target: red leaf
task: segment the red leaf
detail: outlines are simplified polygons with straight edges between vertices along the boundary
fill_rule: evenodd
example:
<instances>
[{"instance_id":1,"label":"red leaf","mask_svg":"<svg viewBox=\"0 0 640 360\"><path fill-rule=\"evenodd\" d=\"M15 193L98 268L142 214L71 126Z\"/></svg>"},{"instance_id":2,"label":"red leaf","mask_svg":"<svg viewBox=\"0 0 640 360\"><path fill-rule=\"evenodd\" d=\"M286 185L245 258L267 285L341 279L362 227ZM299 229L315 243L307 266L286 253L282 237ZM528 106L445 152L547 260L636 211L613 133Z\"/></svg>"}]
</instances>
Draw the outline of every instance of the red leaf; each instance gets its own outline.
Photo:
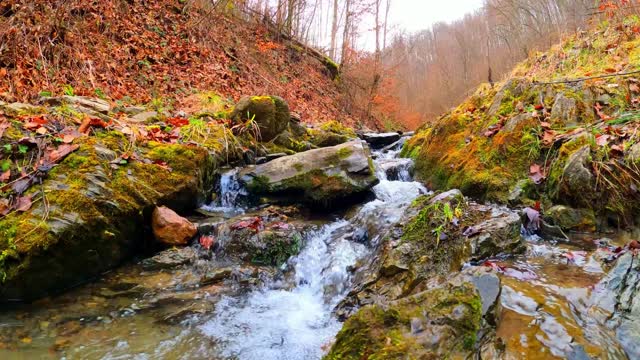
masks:
<instances>
[{"instance_id":1,"label":"red leaf","mask_svg":"<svg viewBox=\"0 0 640 360\"><path fill-rule=\"evenodd\" d=\"M50 150L46 155L46 157L50 163L56 163L61 160L69 154L79 148L79 145L64 144L59 146L56 150Z\"/></svg>"},{"instance_id":2,"label":"red leaf","mask_svg":"<svg viewBox=\"0 0 640 360\"><path fill-rule=\"evenodd\" d=\"M204 235L200 237L199 242L201 246L207 250L208 250L213 246L215 242L215 238L213 236L209 235Z\"/></svg>"},{"instance_id":3,"label":"red leaf","mask_svg":"<svg viewBox=\"0 0 640 360\"><path fill-rule=\"evenodd\" d=\"M544 105L540 104L538 104L534 106L535 110L539 111L544 109Z\"/></svg>"},{"instance_id":4,"label":"red leaf","mask_svg":"<svg viewBox=\"0 0 640 360\"><path fill-rule=\"evenodd\" d=\"M160 160L156 160L152 163L156 165L157 165L166 170L170 172L172 171L172 169L168 164L167 162Z\"/></svg>"},{"instance_id":5,"label":"red leaf","mask_svg":"<svg viewBox=\"0 0 640 360\"><path fill-rule=\"evenodd\" d=\"M16 211L22 212L26 212L27 211L31 208L32 204L32 197L30 196L25 196L23 197L18 197L16 201L16 206L15 204Z\"/></svg>"},{"instance_id":6,"label":"red leaf","mask_svg":"<svg viewBox=\"0 0 640 360\"><path fill-rule=\"evenodd\" d=\"M7 170L7 171L1 174L0 175L0 182L6 182L10 179L11 175L11 170Z\"/></svg>"},{"instance_id":7,"label":"red leaf","mask_svg":"<svg viewBox=\"0 0 640 360\"><path fill-rule=\"evenodd\" d=\"M552 130L545 130L543 134L542 140L543 144L548 146L553 144L555 141L556 132Z\"/></svg>"},{"instance_id":8,"label":"red leaf","mask_svg":"<svg viewBox=\"0 0 640 360\"><path fill-rule=\"evenodd\" d=\"M546 177L543 170L540 165L536 164L531 164L530 169L529 177L535 184L539 184L543 182L544 181Z\"/></svg>"},{"instance_id":9,"label":"red leaf","mask_svg":"<svg viewBox=\"0 0 640 360\"><path fill-rule=\"evenodd\" d=\"M596 142L598 146L604 146L608 145L609 141L609 139L612 137L609 135L605 135L601 134L596 136Z\"/></svg>"}]
</instances>

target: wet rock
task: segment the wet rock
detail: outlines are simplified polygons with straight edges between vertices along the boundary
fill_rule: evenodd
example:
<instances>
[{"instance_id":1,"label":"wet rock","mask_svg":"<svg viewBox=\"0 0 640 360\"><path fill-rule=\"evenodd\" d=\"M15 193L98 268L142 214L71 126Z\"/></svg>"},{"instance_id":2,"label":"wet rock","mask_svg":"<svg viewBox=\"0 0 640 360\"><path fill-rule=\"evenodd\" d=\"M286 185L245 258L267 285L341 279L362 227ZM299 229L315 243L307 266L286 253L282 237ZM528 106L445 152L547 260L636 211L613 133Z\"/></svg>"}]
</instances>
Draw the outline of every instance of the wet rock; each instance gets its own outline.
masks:
<instances>
[{"instance_id":1,"label":"wet rock","mask_svg":"<svg viewBox=\"0 0 640 360\"><path fill-rule=\"evenodd\" d=\"M218 228L218 240L219 246L216 252L223 257L231 259L260 265L281 266L292 256L297 254L301 250L303 238L301 233L295 225L278 221L267 222L259 217L244 217L227 222Z\"/></svg>"},{"instance_id":2,"label":"wet rock","mask_svg":"<svg viewBox=\"0 0 640 360\"><path fill-rule=\"evenodd\" d=\"M200 285L208 285L220 282L229 278L233 275L234 271L233 267L225 267L221 268L208 269L202 277L200 281Z\"/></svg>"},{"instance_id":3,"label":"wet rock","mask_svg":"<svg viewBox=\"0 0 640 360\"><path fill-rule=\"evenodd\" d=\"M270 162L252 167L248 167L239 174L240 179L253 194L273 196L275 201L279 201L278 196L286 195L290 202L292 198L316 205L331 206L338 199L342 200L346 197L363 193L379 182L375 176L368 148L359 141L355 141L333 147L318 149L276 159Z\"/></svg>"},{"instance_id":4,"label":"wet rock","mask_svg":"<svg viewBox=\"0 0 640 360\"><path fill-rule=\"evenodd\" d=\"M174 268L182 265L191 263L196 259L197 255L196 251L190 247L186 247L182 248L174 248L163 251L153 257L143 260L142 263L143 268L149 270L156 270Z\"/></svg>"},{"instance_id":5,"label":"wet rock","mask_svg":"<svg viewBox=\"0 0 640 360\"><path fill-rule=\"evenodd\" d=\"M379 171L384 172L388 180L393 181L408 181L411 179L413 171L413 161L410 159L390 159L386 160L378 161L377 166L379 166Z\"/></svg>"},{"instance_id":6,"label":"wet rock","mask_svg":"<svg viewBox=\"0 0 640 360\"><path fill-rule=\"evenodd\" d=\"M573 126L577 125L578 117L577 101L575 99L568 97L562 93L558 93L554 101L551 113L551 121L557 123L561 124L565 126Z\"/></svg>"},{"instance_id":7,"label":"wet rock","mask_svg":"<svg viewBox=\"0 0 640 360\"><path fill-rule=\"evenodd\" d=\"M195 225L186 219L180 216L172 210L164 206L160 206L155 209L152 215L152 227L154 235L157 241L166 245L172 246L181 245L187 245L190 240L196 235L197 229Z\"/></svg>"},{"instance_id":8,"label":"wet rock","mask_svg":"<svg viewBox=\"0 0 640 360\"><path fill-rule=\"evenodd\" d=\"M251 119L255 121L259 127L261 140L265 142L271 141L278 135L288 128L290 117L290 113L288 105L282 98L275 96L260 96L248 97L242 98L235 106L231 116L234 121L241 122Z\"/></svg>"},{"instance_id":9,"label":"wet rock","mask_svg":"<svg viewBox=\"0 0 640 360\"><path fill-rule=\"evenodd\" d=\"M396 358L465 358L473 353L478 333L482 326L481 299L474 286L467 281L459 285L448 283L433 289L427 290L397 301L393 301L386 305L369 305L364 307L346 321L342 329L336 337L336 341L325 359L344 359L359 358L366 353L371 358L391 359Z\"/></svg>"},{"instance_id":10,"label":"wet rock","mask_svg":"<svg viewBox=\"0 0 640 360\"><path fill-rule=\"evenodd\" d=\"M50 171L42 186L48 195L48 203L36 202L28 212L11 214L0 221L0 229L14 229L9 238L25 240L12 254L10 260L0 265L0 272L7 275L0 287L0 302L10 300L30 300L49 295L83 282L117 266L129 259L138 251L150 220L155 204L163 204L177 211L193 209L203 202L214 182L216 166L212 155L205 149L184 145L151 143L138 148L140 156L155 161L166 161L173 170L169 172L151 163L135 162L112 170L108 160L117 149L120 153L126 139L120 135L107 132L102 136L83 139L78 150L67 157Z\"/></svg>"},{"instance_id":11,"label":"wet rock","mask_svg":"<svg viewBox=\"0 0 640 360\"><path fill-rule=\"evenodd\" d=\"M383 301L393 301L428 286L429 282L439 276L448 276L451 272L462 268L463 264L472 260L482 259L504 253L517 253L525 250L524 241L520 235L521 222L518 214L505 208L482 205L465 201L459 190L453 190L448 192L429 196L423 196L415 200L396 225L391 227L383 236L379 254L357 272L354 281L354 288L338 307L338 313L342 316L347 316L354 308Z\"/></svg>"},{"instance_id":12,"label":"wet rock","mask_svg":"<svg viewBox=\"0 0 640 360\"><path fill-rule=\"evenodd\" d=\"M544 218L551 224L556 225L563 229L568 231L589 232L596 232L596 218L593 209L576 209L561 205L556 205L546 211Z\"/></svg>"},{"instance_id":13,"label":"wet rock","mask_svg":"<svg viewBox=\"0 0 640 360\"><path fill-rule=\"evenodd\" d=\"M480 233L470 238L472 256L476 259L482 259L502 253L522 253L525 249L525 244L520 235L521 223L521 219L519 214L505 208L500 209L494 209L491 218L475 226Z\"/></svg>"},{"instance_id":14,"label":"wet rock","mask_svg":"<svg viewBox=\"0 0 640 360\"><path fill-rule=\"evenodd\" d=\"M400 140L401 136L399 133L389 132L391 133L365 133L360 135L360 138L367 142L373 149L379 149L392 144Z\"/></svg>"},{"instance_id":15,"label":"wet rock","mask_svg":"<svg viewBox=\"0 0 640 360\"><path fill-rule=\"evenodd\" d=\"M640 349L637 345L640 341L640 257L629 251L620 257L604 279L596 285L592 293L591 303L595 305L592 312L604 312L602 321L608 320L608 325L615 329L617 338L630 359L640 359Z\"/></svg>"},{"instance_id":16,"label":"wet rock","mask_svg":"<svg viewBox=\"0 0 640 360\"><path fill-rule=\"evenodd\" d=\"M471 267L462 271L462 273L456 277L464 281L471 282L476 288L481 299L482 303L482 315L485 317L490 317L492 318L500 312L496 310L496 306L499 305L499 299L501 291L501 282L499 276L488 267Z\"/></svg>"}]
</instances>

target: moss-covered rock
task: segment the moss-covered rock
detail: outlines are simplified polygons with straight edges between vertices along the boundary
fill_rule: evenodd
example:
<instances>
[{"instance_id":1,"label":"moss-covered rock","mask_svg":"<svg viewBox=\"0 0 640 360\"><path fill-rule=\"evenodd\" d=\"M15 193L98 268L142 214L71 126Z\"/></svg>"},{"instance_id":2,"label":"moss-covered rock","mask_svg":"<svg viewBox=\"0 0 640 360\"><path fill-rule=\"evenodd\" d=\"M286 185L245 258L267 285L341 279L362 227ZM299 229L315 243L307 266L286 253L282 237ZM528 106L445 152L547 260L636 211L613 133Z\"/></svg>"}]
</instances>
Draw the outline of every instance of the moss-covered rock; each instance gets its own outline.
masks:
<instances>
[{"instance_id":1,"label":"moss-covered rock","mask_svg":"<svg viewBox=\"0 0 640 360\"><path fill-rule=\"evenodd\" d=\"M243 97L236 105L231 115L232 119L237 122L245 122L249 120L255 121L259 128L260 132L259 136L262 141L266 142L270 141L283 131L287 129L290 119L290 114L288 105L282 98L275 96L254 96L250 97Z\"/></svg>"},{"instance_id":2,"label":"moss-covered rock","mask_svg":"<svg viewBox=\"0 0 640 360\"><path fill-rule=\"evenodd\" d=\"M558 226L562 229L567 231L588 232L595 232L597 222L594 211L591 209L576 209L561 205L557 205L545 211L544 219L554 225Z\"/></svg>"},{"instance_id":3,"label":"moss-covered rock","mask_svg":"<svg viewBox=\"0 0 640 360\"><path fill-rule=\"evenodd\" d=\"M287 202L300 201L315 205L326 206L336 205L336 200L360 194L368 190L378 182L373 169L368 147L359 141L355 141L332 147L312 150L289 156L279 158L267 163L248 168L241 173L241 179L252 193L256 195L268 195L275 201L281 199Z\"/></svg>"},{"instance_id":4,"label":"moss-covered rock","mask_svg":"<svg viewBox=\"0 0 640 360\"><path fill-rule=\"evenodd\" d=\"M463 358L472 354L482 322L482 304L481 299L472 283L464 283L457 285L448 283L442 286L421 292L398 301L391 302L388 306L376 305L365 306L346 321L342 329L337 335L335 343L325 358L329 360L364 359L418 359Z\"/></svg>"},{"instance_id":5,"label":"moss-covered rock","mask_svg":"<svg viewBox=\"0 0 640 360\"><path fill-rule=\"evenodd\" d=\"M138 148L140 161L134 161L114 167L111 160L132 148L128 138L122 134L106 132L93 137L78 139L80 148L51 170L42 186L32 188L29 192L42 196L39 190L44 190L44 199L35 202L29 211L22 213L15 212L0 220L0 228L4 236L0 246L3 255L0 264L0 300L30 300L59 291L95 276L117 265L131 256L142 247L145 236L149 231L147 223L155 205L166 205L178 211L188 210L203 202L214 181L215 162L208 150L202 147L151 142L145 147ZM158 165L153 162L166 162L167 166Z\"/></svg>"},{"instance_id":6,"label":"moss-covered rock","mask_svg":"<svg viewBox=\"0 0 640 360\"><path fill-rule=\"evenodd\" d=\"M248 262L258 265L280 266L301 250L303 238L301 233L294 224L281 222L263 222L262 218L245 218L223 224L218 231L218 252L223 256L236 260Z\"/></svg>"},{"instance_id":7,"label":"moss-covered rock","mask_svg":"<svg viewBox=\"0 0 640 360\"><path fill-rule=\"evenodd\" d=\"M503 208L480 205L466 200L458 190L418 198L406 212L400 223L389 231L383 238L379 255L357 272L354 289L339 306L340 316L348 316L353 309L375 303L382 298L392 301L408 296L424 289L426 283L440 276L446 276L450 273L459 271L464 263L473 260L480 260L503 253L517 253L525 250L524 242L520 235L521 222L518 214Z\"/></svg>"},{"instance_id":8,"label":"moss-covered rock","mask_svg":"<svg viewBox=\"0 0 640 360\"><path fill-rule=\"evenodd\" d=\"M630 17L619 27L610 26L604 31L578 33L546 52L534 54L517 66L506 80L495 85L484 84L457 107L419 129L413 138L407 142L402 154L416 160L416 176L435 189L460 188L466 195L497 202L530 205L539 200L546 209L558 204L591 209L601 218L607 217L617 226L632 225L628 220L640 210L638 190L640 183L637 176L634 140L629 141L623 134L633 132L636 107L628 90L630 81L621 76L595 80L568 82L561 80L581 78L586 74L603 75L622 66L627 71L633 70L640 64L631 49L637 49L638 38L628 35L629 28L638 22L637 17ZM523 191L511 192L528 177L532 164L541 165L541 175L547 176ZM568 163L569 157L583 146L590 146L590 155L584 148ZM617 44L615 51L607 50L607 44Z\"/></svg>"}]
</instances>

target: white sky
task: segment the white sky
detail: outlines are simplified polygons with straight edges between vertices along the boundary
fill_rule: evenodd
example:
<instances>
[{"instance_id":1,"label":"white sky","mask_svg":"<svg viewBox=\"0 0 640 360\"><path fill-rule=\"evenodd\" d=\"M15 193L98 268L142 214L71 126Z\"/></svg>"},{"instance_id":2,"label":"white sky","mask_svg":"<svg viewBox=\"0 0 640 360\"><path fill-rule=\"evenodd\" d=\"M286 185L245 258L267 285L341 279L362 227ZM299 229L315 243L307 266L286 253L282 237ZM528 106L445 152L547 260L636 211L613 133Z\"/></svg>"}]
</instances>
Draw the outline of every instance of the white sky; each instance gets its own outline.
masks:
<instances>
[{"instance_id":1,"label":"white sky","mask_svg":"<svg viewBox=\"0 0 640 360\"><path fill-rule=\"evenodd\" d=\"M474 11L482 6L483 0L392 0L389 18L389 29L395 32L405 30L410 33L412 33L429 28L434 24L438 22L450 22L462 18L466 14ZM362 34L361 44L371 51L375 46L374 33L370 32L366 34ZM375 26L371 25L366 28L372 28Z\"/></svg>"}]
</instances>

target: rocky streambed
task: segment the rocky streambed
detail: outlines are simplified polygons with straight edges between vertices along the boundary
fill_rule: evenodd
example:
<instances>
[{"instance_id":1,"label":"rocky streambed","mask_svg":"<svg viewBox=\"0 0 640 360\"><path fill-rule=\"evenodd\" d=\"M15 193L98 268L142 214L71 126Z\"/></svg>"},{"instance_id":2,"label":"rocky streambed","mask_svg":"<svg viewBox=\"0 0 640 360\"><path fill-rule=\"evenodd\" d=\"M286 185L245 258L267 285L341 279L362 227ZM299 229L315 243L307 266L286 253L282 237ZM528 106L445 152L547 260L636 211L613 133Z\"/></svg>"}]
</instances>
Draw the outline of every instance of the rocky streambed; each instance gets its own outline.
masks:
<instances>
[{"instance_id":1,"label":"rocky streambed","mask_svg":"<svg viewBox=\"0 0 640 360\"><path fill-rule=\"evenodd\" d=\"M190 246L173 248L114 269L99 279L55 297L46 298L28 305L4 306L0 316L0 357L4 359L43 358L88 359L353 359L457 358L510 359L522 358L639 359L638 349L640 270L632 241L634 234L618 233L599 236L570 234L566 239L561 231L532 217L507 207L475 202L456 190L434 193L412 179L412 161L396 158L406 137L373 135L368 144L357 140L333 147L317 149L226 172L217 186L217 199L190 217L202 237Z\"/></svg>"}]
</instances>

